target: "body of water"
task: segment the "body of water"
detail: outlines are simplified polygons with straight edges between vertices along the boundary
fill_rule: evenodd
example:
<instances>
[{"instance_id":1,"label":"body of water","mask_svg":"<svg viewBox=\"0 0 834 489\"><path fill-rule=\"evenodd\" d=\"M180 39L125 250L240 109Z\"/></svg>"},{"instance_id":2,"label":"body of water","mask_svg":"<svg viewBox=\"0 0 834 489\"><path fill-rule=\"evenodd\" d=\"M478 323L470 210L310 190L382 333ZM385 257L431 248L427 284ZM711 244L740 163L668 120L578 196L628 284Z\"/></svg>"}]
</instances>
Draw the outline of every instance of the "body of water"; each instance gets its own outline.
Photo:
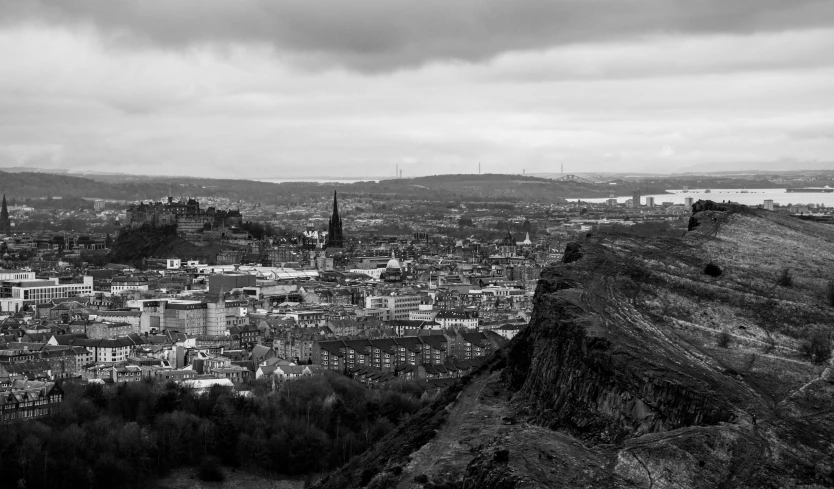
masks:
<instances>
[{"instance_id":1,"label":"body of water","mask_svg":"<svg viewBox=\"0 0 834 489\"><path fill-rule=\"evenodd\" d=\"M799 205L815 204L827 207L834 207L834 193L788 193L784 189L710 189L708 194L706 189L678 190L668 190L669 194L641 195L641 201L645 205L645 197L654 197L656 206L664 202L671 202L675 204L684 204L686 198L691 197L694 201L703 200L712 200L717 202L730 201L752 206L762 204L766 200L773 200L774 204L786 205L790 204ZM573 201L580 200L584 202L601 203L607 202L608 198L592 198L588 199L567 199ZM624 203L632 197L616 197L618 203Z\"/></svg>"}]
</instances>

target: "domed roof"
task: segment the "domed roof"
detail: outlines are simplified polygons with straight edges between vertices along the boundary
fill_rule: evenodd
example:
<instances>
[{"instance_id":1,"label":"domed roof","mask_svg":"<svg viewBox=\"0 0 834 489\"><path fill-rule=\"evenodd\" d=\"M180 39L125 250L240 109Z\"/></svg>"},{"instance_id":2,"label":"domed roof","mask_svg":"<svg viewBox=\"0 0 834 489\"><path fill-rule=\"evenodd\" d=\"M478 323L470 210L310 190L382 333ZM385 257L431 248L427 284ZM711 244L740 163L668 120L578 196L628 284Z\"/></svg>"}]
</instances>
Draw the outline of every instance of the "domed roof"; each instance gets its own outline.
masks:
<instances>
[{"instance_id":1,"label":"domed roof","mask_svg":"<svg viewBox=\"0 0 834 489\"><path fill-rule=\"evenodd\" d=\"M387 263L386 268L389 269L401 269L401 266L399 261L395 258L391 258Z\"/></svg>"}]
</instances>

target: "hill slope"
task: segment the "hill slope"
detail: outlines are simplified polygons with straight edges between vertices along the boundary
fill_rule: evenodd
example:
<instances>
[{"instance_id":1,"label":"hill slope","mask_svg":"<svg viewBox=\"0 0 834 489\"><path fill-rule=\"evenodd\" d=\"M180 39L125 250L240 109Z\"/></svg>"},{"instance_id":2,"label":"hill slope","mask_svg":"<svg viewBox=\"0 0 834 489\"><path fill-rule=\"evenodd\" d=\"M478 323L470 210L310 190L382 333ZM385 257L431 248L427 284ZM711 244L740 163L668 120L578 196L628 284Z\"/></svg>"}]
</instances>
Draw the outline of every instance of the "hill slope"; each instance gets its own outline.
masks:
<instances>
[{"instance_id":1,"label":"hill slope","mask_svg":"<svg viewBox=\"0 0 834 489\"><path fill-rule=\"evenodd\" d=\"M801 341L820 327L830 335L834 314L823 293L834 262L834 228L743 207L698 203L689 233L682 239L642 239L629 236L591 237L571 246L563 262L544 270L530 326L480 372L464 381L376 447L321 483L319 487L639 487L654 488L769 487L834 487L834 378L828 365L815 365L799 353ZM790 267L795 281L790 287L776 285L782 269ZM704 273L705 264L712 262L724 271L718 278ZM726 331L726 347L718 338Z\"/></svg>"},{"instance_id":2,"label":"hill slope","mask_svg":"<svg viewBox=\"0 0 834 489\"><path fill-rule=\"evenodd\" d=\"M178 236L174 226L155 228L146 225L136 229L123 229L116 239L108 255L108 260L113 263L128 264L134 266L140 266L145 258L181 258L185 260L195 259L207 264L214 264L217 255L221 250L221 246L215 242L202 247L193 244Z\"/></svg>"}]
</instances>

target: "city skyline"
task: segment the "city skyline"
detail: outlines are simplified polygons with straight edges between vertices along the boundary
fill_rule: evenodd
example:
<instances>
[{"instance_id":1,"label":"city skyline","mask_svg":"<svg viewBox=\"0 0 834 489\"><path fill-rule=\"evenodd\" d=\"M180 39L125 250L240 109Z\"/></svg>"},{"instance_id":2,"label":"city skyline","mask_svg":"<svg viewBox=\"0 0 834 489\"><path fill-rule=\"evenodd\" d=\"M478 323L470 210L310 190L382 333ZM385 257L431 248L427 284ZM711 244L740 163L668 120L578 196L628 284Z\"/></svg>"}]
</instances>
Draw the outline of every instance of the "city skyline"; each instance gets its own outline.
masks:
<instances>
[{"instance_id":1,"label":"city skyline","mask_svg":"<svg viewBox=\"0 0 834 489\"><path fill-rule=\"evenodd\" d=\"M689 171L822 169L831 167L834 67L828 53L834 45L833 5L823 2L705 2L674 6L647 0L607 9L573 2L516 2L510 8L474 1L454 5L352 2L349 10L336 3L251 2L144 2L135 5L104 2L0 2L0 50L7 61L0 69L0 168L17 166L165 175L198 175L218 178L379 177L401 168L404 177L454 173L501 173L557 173L562 163L568 172L684 172Z\"/></svg>"}]
</instances>

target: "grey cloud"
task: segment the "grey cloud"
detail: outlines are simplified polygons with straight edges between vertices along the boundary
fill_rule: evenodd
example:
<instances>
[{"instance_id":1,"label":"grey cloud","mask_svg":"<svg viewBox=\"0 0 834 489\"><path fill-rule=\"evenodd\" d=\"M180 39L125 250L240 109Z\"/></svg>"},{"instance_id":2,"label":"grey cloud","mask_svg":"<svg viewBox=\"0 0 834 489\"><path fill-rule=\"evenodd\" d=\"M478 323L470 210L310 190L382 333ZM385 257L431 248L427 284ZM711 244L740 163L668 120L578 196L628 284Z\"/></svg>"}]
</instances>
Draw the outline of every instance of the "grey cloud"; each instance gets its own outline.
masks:
<instances>
[{"instance_id":1,"label":"grey cloud","mask_svg":"<svg viewBox=\"0 0 834 489\"><path fill-rule=\"evenodd\" d=\"M827 0L689 0L682 2L663 0L517 0L506 2L475 0L307 0L127 0L0 0L0 23L35 22L75 26L93 26L116 45L143 43L174 49L203 44L264 43L291 60L315 66L339 66L365 71L387 71L431 62L453 60L478 62L507 51L543 49L578 42L605 42L656 33L746 33L822 27L834 24L834 2Z\"/></svg>"}]
</instances>

